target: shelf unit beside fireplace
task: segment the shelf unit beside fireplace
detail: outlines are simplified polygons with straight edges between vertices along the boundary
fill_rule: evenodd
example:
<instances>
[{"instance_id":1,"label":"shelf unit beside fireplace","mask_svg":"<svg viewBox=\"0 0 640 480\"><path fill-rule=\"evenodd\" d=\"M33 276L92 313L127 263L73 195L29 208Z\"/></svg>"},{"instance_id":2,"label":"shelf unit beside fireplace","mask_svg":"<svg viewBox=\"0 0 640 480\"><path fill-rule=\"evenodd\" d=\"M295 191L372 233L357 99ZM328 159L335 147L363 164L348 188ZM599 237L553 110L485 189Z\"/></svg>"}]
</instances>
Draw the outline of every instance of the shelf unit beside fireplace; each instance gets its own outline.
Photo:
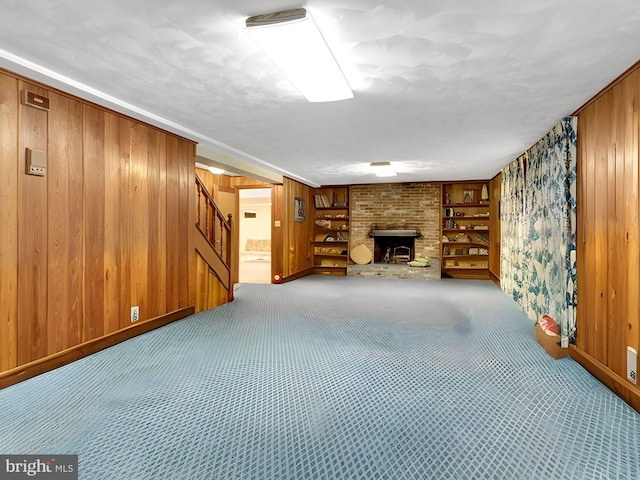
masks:
<instances>
[{"instance_id":1,"label":"shelf unit beside fireplace","mask_svg":"<svg viewBox=\"0 0 640 480\"><path fill-rule=\"evenodd\" d=\"M489 279L490 234L489 227L489 200L482 198L483 185L488 187L490 181L479 181L477 182L454 182L442 184L442 198L441 231L442 235L441 252L441 269L443 277L478 279Z\"/></svg>"},{"instance_id":2,"label":"shelf unit beside fireplace","mask_svg":"<svg viewBox=\"0 0 640 480\"><path fill-rule=\"evenodd\" d=\"M349 192L348 187L321 187L314 192L315 219L313 244L314 258L314 273L338 275L346 275L348 262L349 240Z\"/></svg>"}]
</instances>

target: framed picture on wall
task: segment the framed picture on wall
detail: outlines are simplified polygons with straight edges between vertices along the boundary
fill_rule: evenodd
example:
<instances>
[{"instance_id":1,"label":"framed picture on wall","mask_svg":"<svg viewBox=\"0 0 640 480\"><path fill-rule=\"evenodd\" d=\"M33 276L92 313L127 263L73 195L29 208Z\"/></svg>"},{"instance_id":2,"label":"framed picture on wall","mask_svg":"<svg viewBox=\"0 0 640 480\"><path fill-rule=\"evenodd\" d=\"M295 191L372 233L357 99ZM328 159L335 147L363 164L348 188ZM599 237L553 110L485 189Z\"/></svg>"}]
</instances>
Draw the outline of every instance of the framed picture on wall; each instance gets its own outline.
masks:
<instances>
[{"instance_id":1,"label":"framed picture on wall","mask_svg":"<svg viewBox=\"0 0 640 480\"><path fill-rule=\"evenodd\" d=\"M306 217L305 207L305 203L304 199L299 197L294 197L294 220L297 222L303 222Z\"/></svg>"},{"instance_id":2,"label":"framed picture on wall","mask_svg":"<svg viewBox=\"0 0 640 480\"><path fill-rule=\"evenodd\" d=\"M476 199L476 191L472 189L468 189L463 191L463 203L468 204L470 204L475 203Z\"/></svg>"}]
</instances>

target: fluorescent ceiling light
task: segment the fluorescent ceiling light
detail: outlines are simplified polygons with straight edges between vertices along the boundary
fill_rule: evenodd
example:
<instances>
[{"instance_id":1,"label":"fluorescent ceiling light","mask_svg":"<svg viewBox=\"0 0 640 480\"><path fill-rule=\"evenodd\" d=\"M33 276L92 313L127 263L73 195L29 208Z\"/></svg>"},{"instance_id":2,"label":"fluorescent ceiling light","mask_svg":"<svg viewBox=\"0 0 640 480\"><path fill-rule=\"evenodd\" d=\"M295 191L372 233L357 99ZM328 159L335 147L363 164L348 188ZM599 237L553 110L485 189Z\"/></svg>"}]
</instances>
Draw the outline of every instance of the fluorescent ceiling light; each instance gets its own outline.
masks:
<instances>
[{"instance_id":1,"label":"fluorescent ceiling light","mask_svg":"<svg viewBox=\"0 0 640 480\"><path fill-rule=\"evenodd\" d=\"M224 169L208 165L198 162L196 162L195 165L198 168L205 170L207 170L213 174L223 174L227 172Z\"/></svg>"},{"instance_id":2,"label":"fluorescent ceiling light","mask_svg":"<svg viewBox=\"0 0 640 480\"><path fill-rule=\"evenodd\" d=\"M288 79L299 92L310 102L322 102L342 100L352 98L354 94L309 12L303 8L250 17L246 21L246 32Z\"/></svg>"},{"instance_id":3,"label":"fluorescent ceiling light","mask_svg":"<svg viewBox=\"0 0 640 480\"><path fill-rule=\"evenodd\" d=\"M379 177L387 177L396 176L397 174L395 170L391 165L390 162L373 162L369 164L372 168L374 174Z\"/></svg>"}]
</instances>

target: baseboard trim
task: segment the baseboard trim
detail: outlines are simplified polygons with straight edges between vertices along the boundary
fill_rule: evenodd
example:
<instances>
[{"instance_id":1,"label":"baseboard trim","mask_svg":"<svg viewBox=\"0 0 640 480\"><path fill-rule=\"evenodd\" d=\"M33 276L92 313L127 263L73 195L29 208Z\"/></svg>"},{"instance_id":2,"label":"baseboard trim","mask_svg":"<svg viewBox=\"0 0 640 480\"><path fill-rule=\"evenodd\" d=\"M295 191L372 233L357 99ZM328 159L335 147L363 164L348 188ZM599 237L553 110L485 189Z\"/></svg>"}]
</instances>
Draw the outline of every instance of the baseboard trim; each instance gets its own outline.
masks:
<instances>
[{"instance_id":1,"label":"baseboard trim","mask_svg":"<svg viewBox=\"0 0 640 480\"><path fill-rule=\"evenodd\" d=\"M298 279L302 278L309 275L313 273L313 267L311 267L296 273L283 278L280 283L284 283Z\"/></svg>"},{"instance_id":2,"label":"baseboard trim","mask_svg":"<svg viewBox=\"0 0 640 480\"><path fill-rule=\"evenodd\" d=\"M621 398L633 408L640 413L640 388L633 385L600 362L585 352L570 344L569 353L571 357L588 371L596 378Z\"/></svg>"},{"instance_id":3,"label":"baseboard trim","mask_svg":"<svg viewBox=\"0 0 640 480\"><path fill-rule=\"evenodd\" d=\"M0 389L12 385L67 364L137 336L191 315L195 313L195 306L190 306L128 327L111 334L83 343L52 355L0 373Z\"/></svg>"}]
</instances>

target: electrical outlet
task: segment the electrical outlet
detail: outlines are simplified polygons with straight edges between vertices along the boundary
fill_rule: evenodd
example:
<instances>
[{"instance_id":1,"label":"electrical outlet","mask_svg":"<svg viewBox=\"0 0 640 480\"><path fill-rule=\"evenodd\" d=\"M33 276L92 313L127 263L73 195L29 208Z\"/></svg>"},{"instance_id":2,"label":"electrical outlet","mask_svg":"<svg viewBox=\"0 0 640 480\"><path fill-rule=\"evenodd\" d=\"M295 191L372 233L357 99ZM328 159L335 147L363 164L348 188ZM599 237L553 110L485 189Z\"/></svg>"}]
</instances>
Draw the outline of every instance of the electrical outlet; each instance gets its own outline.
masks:
<instances>
[{"instance_id":1,"label":"electrical outlet","mask_svg":"<svg viewBox=\"0 0 640 480\"><path fill-rule=\"evenodd\" d=\"M139 306L135 306L131 307L131 317L130 319L132 323L138 321L139 319Z\"/></svg>"},{"instance_id":2,"label":"electrical outlet","mask_svg":"<svg viewBox=\"0 0 640 480\"><path fill-rule=\"evenodd\" d=\"M633 347L629 346L627 348L627 378L631 383L636 384L637 382L637 352Z\"/></svg>"}]
</instances>

